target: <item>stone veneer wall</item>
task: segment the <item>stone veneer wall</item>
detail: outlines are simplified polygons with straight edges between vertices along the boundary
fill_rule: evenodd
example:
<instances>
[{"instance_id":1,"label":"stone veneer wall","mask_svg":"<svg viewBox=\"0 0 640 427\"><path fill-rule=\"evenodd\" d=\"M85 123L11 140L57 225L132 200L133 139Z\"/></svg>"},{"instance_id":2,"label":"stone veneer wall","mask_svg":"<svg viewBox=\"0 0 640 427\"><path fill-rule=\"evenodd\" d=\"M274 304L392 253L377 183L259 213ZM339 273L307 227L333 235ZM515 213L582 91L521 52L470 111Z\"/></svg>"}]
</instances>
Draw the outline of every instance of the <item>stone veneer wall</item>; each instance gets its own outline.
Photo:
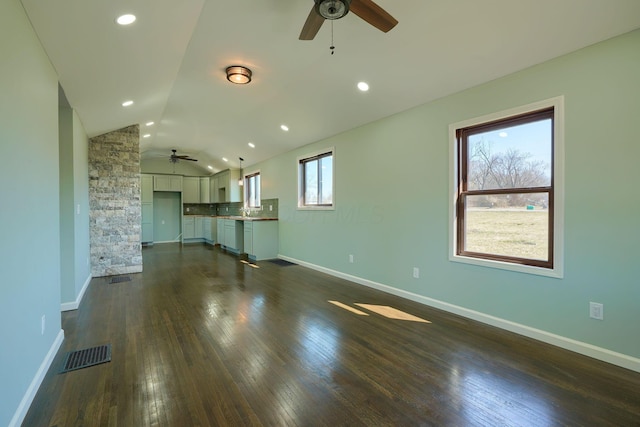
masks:
<instances>
[{"instance_id":1,"label":"stone veneer wall","mask_svg":"<svg viewBox=\"0 0 640 427\"><path fill-rule=\"evenodd\" d=\"M139 125L133 125L128 127L92 138L89 143L89 192L90 214L91 270L93 277L142 272L141 227Z\"/></svg>"}]
</instances>

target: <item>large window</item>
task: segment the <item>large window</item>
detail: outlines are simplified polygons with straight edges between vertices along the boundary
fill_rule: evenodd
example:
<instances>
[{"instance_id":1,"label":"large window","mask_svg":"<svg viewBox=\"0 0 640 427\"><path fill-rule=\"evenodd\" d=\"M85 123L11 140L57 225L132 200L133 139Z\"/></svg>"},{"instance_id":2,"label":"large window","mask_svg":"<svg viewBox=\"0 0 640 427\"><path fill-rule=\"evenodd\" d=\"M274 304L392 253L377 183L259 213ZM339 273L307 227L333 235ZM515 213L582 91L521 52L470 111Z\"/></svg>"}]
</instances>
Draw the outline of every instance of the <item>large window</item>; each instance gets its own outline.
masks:
<instances>
[{"instance_id":1,"label":"large window","mask_svg":"<svg viewBox=\"0 0 640 427\"><path fill-rule=\"evenodd\" d=\"M493 266L506 264L546 270L557 273L559 238L557 207L558 202L556 153L562 152L557 149L558 124L557 120L559 107L552 103L541 108L529 109L504 116L487 118L462 126L455 126L455 178L453 248L453 257L491 262Z\"/></svg>"},{"instance_id":2,"label":"large window","mask_svg":"<svg viewBox=\"0 0 640 427\"><path fill-rule=\"evenodd\" d=\"M260 175L260 171L252 174L245 176L245 207L250 208L257 208L261 206L261 192Z\"/></svg>"},{"instance_id":3,"label":"large window","mask_svg":"<svg viewBox=\"0 0 640 427\"><path fill-rule=\"evenodd\" d=\"M333 164L334 154L333 149L299 159L298 171L299 177L299 189L298 208L310 208L329 209L333 208L334 204L333 194L334 190L334 171Z\"/></svg>"}]
</instances>

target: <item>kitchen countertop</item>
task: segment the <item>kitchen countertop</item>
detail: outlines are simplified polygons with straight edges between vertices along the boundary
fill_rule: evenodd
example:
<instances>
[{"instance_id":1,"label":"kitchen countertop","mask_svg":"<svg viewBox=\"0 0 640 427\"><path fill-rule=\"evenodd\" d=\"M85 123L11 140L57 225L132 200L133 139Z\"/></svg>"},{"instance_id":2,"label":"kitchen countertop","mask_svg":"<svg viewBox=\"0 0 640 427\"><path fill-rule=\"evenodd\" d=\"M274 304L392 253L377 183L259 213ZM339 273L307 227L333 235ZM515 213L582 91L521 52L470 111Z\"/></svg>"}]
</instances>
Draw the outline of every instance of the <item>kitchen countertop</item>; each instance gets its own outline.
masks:
<instances>
[{"instance_id":1,"label":"kitchen countertop","mask_svg":"<svg viewBox=\"0 0 640 427\"><path fill-rule=\"evenodd\" d=\"M279 218L265 217L253 217L233 216L217 216L217 218L226 219L236 220L241 221L277 221L278 219Z\"/></svg>"},{"instance_id":2,"label":"kitchen countertop","mask_svg":"<svg viewBox=\"0 0 640 427\"><path fill-rule=\"evenodd\" d=\"M277 221L279 218L269 217L254 217L232 216L228 216L221 215L223 216L209 215L189 214L185 214L182 216L201 217L208 217L224 219L228 219L240 221Z\"/></svg>"}]
</instances>

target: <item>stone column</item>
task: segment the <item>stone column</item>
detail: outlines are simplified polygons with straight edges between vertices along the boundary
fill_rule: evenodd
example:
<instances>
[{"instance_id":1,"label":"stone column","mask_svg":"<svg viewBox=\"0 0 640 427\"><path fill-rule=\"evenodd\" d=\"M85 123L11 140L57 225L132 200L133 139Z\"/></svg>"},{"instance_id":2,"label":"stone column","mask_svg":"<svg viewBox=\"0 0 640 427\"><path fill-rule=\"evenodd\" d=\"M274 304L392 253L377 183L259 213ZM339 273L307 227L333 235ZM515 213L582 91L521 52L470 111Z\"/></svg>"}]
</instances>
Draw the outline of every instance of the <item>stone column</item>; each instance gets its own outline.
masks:
<instances>
[{"instance_id":1,"label":"stone column","mask_svg":"<svg viewBox=\"0 0 640 427\"><path fill-rule=\"evenodd\" d=\"M139 136L139 125L133 125L128 127L92 138L89 142L89 192L90 214L91 268L93 277L142 272L141 230L140 169Z\"/></svg>"}]
</instances>

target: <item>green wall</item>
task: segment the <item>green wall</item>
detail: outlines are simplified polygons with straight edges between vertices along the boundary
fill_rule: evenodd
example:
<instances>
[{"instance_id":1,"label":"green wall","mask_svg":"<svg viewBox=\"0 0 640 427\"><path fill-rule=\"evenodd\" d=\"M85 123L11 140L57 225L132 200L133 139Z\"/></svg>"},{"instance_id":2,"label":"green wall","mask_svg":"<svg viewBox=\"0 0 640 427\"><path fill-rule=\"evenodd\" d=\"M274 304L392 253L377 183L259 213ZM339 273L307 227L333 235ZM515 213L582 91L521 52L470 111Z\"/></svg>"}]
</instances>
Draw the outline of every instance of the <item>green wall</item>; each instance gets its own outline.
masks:
<instances>
[{"instance_id":1,"label":"green wall","mask_svg":"<svg viewBox=\"0 0 640 427\"><path fill-rule=\"evenodd\" d=\"M0 300L3 304L0 313L0 397L0 425L9 425L49 351L59 340L61 331L60 312L60 250L58 138L58 83L56 74L40 44L18 0L0 1L0 94L0 145L6 157L0 170L2 207L0 211L0 223L4 225L0 247L0 269L2 276L0 287ZM43 315L47 318L45 332L41 335L41 319Z\"/></svg>"},{"instance_id":2,"label":"green wall","mask_svg":"<svg viewBox=\"0 0 640 427\"><path fill-rule=\"evenodd\" d=\"M153 224L154 230L154 242L165 242L180 241L182 227L181 223L182 219L181 214L182 209L181 202L181 193L177 192L153 192L153 208L154 220Z\"/></svg>"},{"instance_id":3,"label":"green wall","mask_svg":"<svg viewBox=\"0 0 640 427\"><path fill-rule=\"evenodd\" d=\"M263 197L280 199L280 254L321 268L393 288L397 292L440 306L449 306L488 319L499 319L498 323L541 332L553 341L556 334L566 343L577 342L629 358L636 369L640 369L640 340L637 333L640 322L640 264L637 259L640 236L640 195L638 191L640 150L636 123L640 115L640 31L636 31L522 71L412 109L279 156L254 166L262 171ZM448 258L449 202L448 182L450 173L448 124L558 96L565 96L565 271L563 280L452 262ZM336 186L334 211L313 212L296 210L296 157L327 147L335 147ZM604 303L604 322L588 318L589 301ZM412 278L412 267L420 267L421 279ZM355 255L355 264L348 263L348 254Z\"/></svg>"},{"instance_id":4,"label":"green wall","mask_svg":"<svg viewBox=\"0 0 640 427\"><path fill-rule=\"evenodd\" d=\"M69 107L59 107L60 199L61 273L61 300L63 310L77 308L83 288L90 278L89 253L89 212L88 189L88 138L76 112Z\"/></svg>"}]
</instances>

